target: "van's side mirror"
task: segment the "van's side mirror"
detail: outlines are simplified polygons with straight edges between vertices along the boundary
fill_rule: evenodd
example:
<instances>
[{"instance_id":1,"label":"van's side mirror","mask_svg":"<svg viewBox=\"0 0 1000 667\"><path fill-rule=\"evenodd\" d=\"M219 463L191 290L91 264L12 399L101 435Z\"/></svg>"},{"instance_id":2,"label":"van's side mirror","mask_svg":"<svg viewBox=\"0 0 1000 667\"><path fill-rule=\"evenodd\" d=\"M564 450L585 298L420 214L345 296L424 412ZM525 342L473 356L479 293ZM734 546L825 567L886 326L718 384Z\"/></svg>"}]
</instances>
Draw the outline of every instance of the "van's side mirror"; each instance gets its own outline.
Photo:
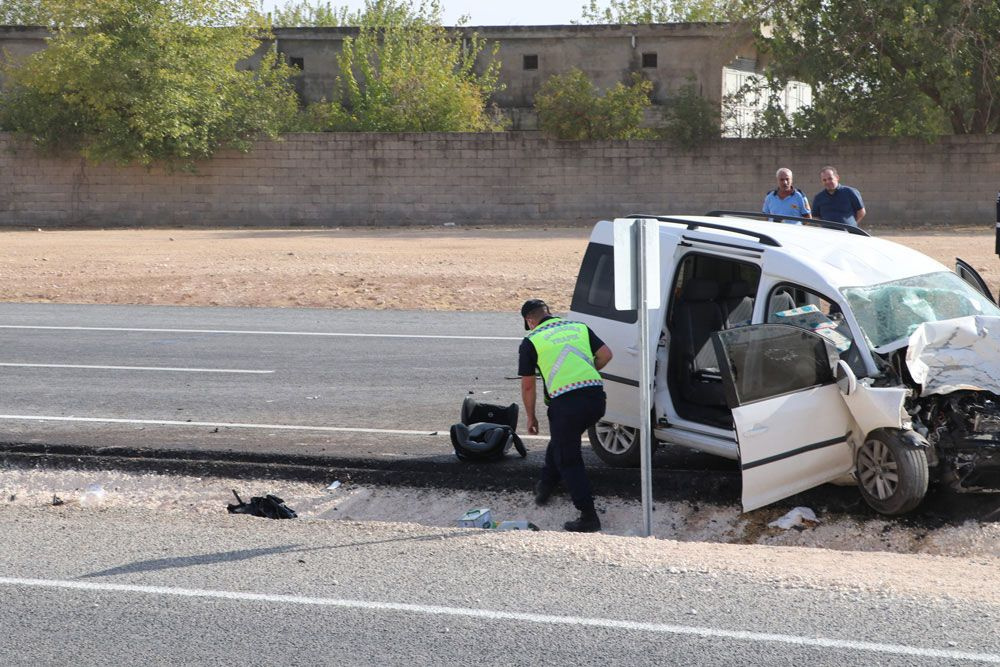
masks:
<instances>
[{"instance_id":1,"label":"van's side mirror","mask_svg":"<svg viewBox=\"0 0 1000 667\"><path fill-rule=\"evenodd\" d=\"M849 365L843 360L838 360L835 369L835 379L839 389L844 396L850 396L857 390L857 379L855 374Z\"/></svg>"}]
</instances>

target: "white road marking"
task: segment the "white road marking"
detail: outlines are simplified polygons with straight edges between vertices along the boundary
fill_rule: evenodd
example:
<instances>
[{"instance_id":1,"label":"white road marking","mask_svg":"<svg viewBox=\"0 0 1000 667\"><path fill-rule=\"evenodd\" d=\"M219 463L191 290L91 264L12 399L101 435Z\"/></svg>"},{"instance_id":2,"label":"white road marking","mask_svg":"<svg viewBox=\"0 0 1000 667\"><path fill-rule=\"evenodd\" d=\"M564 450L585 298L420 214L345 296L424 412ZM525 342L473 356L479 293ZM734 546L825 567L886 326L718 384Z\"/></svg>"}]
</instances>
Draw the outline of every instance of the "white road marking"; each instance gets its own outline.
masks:
<instances>
[{"instance_id":1,"label":"white road marking","mask_svg":"<svg viewBox=\"0 0 1000 667\"><path fill-rule=\"evenodd\" d=\"M0 367L58 368L81 369L116 370L148 371L183 372L222 373L253 374L272 374L276 371L270 370L215 369L201 368L155 367L95 365L51 364L17 363L6 363L0 362Z\"/></svg>"},{"instance_id":2,"label":"white road marking","mask_svg":"<svg viewBox=\"0 0 1000 667\"><path fill-rule=\"evenodd\" d=\"M438 436L449 436L448 428L433 431L429 430L403 430L345 427L273 424L236 423L226 422L206 422L167 420L150 420L138 419L48 416L42 415L0 415L0 420L23 421L52 421L75 422L130 424L201 427L221 427L255 429L339 432ZM548 440L548 436L524 435L521 439L541 439Z\"/></svg>"},{"instance_id":3,"label":"white road marking","mask_svg":"<svg viewBox=\"0 0 1000 667\"><path fill-rule=\"evenodd\" d=\"M586 617L562 616L535 613L507 612L483 609L287 595L215 590L40 579L0 577L0 585L19 587L80 590L91 592L116 592L166 596L316 606L406 613L552 625L596 627L619 630L737 640L746 642L787 644L811 648L829 648L891 655L946 659L1000 664L1000 654L927 648L908 645L810 637L786 634L764 633L716 628Z\"/></svg>"},{"instance_id":4,"label":"white road marking","mask_svg":"<svg viewBox=\"0 0 1000 667\"><path fill-rule=\"evenodd\" d=\"M53 330L93 331L143 332L152 333L221 334L268 335L297 336L340 337L399 338L412 339L490 340L521 341L519 337L413 334L382 334L351 332L305 332L283 331L243 330L213 330L191 329L145 328L107 327L63 326L19 325L0 325L0 329L30 329Z\"/></svg>"}]
</instances>

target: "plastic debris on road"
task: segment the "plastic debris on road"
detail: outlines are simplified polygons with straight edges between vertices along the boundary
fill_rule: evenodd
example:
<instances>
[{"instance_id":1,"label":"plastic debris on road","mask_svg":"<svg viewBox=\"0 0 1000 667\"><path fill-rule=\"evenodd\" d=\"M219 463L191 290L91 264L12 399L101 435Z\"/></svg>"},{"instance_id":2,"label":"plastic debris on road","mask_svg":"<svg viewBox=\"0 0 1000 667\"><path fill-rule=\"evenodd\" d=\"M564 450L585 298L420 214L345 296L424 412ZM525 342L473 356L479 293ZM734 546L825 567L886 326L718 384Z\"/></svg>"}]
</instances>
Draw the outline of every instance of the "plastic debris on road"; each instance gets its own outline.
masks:
<instances>
[{"instance_id":1,"label":"plastic debris on road","mask_svg":"<svg viewBox=\"0 0 1000 667\"><path fill-rule=\"evenodd\" d=\"M820 523L813 510L807 507L795 507L779 519L768 523L768 527L776 527L785 530L800 526L805 527L814 527Z\"/></svg>"},{"instance_id":2,"label":"plastic debris on road","mask_svg":"<svg viewBox=\"0 0 1000 667\"><path fill-rule=\"evenodd\" d=\"M505 520L496 525L496 529L500 531L515 530L525 530L536 531L540 530L536 525L525 520Z\"/></svg>"},{"instance_id":3,"label":"plastic debris on road","mask_svg":"<svg viewBox=\"0 0 1000 667\"><path fill-rule=\"evenodd\" d=\"M98 507L102 505L107 494L101 485L95 483L87 486L79 501L82 507Z\"/></svg>"},{"instance_id":4,"label":"plastic debris on road","mask_svg":"<svg viewBox=\"0 0 1000 667\"><path fill-rule=\"evenodd\" d=\"M274 519L291 519L297 517L297 513L286 505L281 498L271 494L261 497L251 497L250 502L246 503L241 499L237 492L232 490L238 504L227 504L227 511L232 514L247 514L260 517Z\"/></svg>"},{"instance_id":5,"label":"plastic debris on road","mask_svg":"<svg viewBox=\"0 0 1000 667\"><path fill-rule=\"evenodd\" d=\"M340 487L342 483L338 480L334 480L331 484L327 486L325 490L330 491L334 490Z\"/></svg>"}]
</instances>

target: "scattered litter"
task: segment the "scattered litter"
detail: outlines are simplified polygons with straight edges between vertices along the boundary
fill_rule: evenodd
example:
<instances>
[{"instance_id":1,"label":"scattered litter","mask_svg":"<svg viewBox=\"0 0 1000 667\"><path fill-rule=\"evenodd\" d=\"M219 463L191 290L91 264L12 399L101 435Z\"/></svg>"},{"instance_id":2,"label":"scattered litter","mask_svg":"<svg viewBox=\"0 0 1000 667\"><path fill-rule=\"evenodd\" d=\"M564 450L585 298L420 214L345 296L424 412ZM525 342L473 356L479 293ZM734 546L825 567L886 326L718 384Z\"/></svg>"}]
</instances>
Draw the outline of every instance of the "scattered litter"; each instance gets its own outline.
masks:
<instances>
[{"instance_id":1,"label":"scattered litter","mask_svg":"<svg viewBox=\"0 0 1000 667\"><path fill-rule=\"evenodd\" d=\"M60 506L65 504L65 501L61 499L58 495L53 494L53 495L51 503L52 506Z\"/></svg>"},{"instance_id":2,"label":"scattered litter","mask_svg":"<svg viewBox=\"0 0 1000 667\"><path fill-rule=\"evenodd\" d=\"M9 502L13 502L15 501L17 497L16 494L10 494L9 498Z\"/></svg>"},{"instance_id":3,"label":"scattered litter","mask_svg":"<svg viewBox=\"0 0 1000 667\"><path fill-rule=\"evenodd\" d=\"M326 487L326 491L331 491L336 489L340 487L342 483L338 480L336 480Z\"/></svg>"},{"instance_id":4,"label":"scattered litter","mask_svg":"<svg viewBox=\"0 0 1000 667\"><path fill-rule=\"evenodd\" d=\"M813 510L807 507L795 507L782 517L768 524L769 527L776 527L785 530L795 527L801 526L808 527L814 527L820 523Z\"/></svg>"},{"instance_id":5,"label":"scattered litter","mask_svg":"<svg viewBox=\"0 0 1000 667\"><path fill-rule=\"evenodd\" d=\"M219 428L217 427L210 431L210 433L217 433L219 432Z\"/></svg>"},{"instance_id":6,"label":"scattered litter","mask_svg":"<svg viewBox=\"0 0 1000 667\"><path fill-rule=\"evenodd\" d=\"M452 227L456 226L456 223L452 222L443 223L443 226L448 227Z\"/></svg>"},{"instance_id":7,"label":"scattered litter","mask_svg":"<svg viewBox=\"0 0 1000 667\"><path fill-rule=\"evenodd\" d=\"M233 493L238 503L226 505L228 512L232 514L244 514L273 519L289 519L297 517L297 513L286 505L282 499L270 493L263 497L251 497L250 502L244 503L234 488Z\"/></svg>"},{"instance_id":8,"label":"scattered litter","mask_svg":"<svg viewBox=\"0 0 1000 667\"><path fill-rule=\"evenodd\" d=\"M493 527L491 510L487 508L480 508L469 510L457 520L458 527L481 528L489 528Z\"/></svg>"},{"instance_id":9,"label":"scattered litter","mask_svg":"<svg viewBox=\"0 0 1000 667\"><path fill-rule=\"evenodd\" d=\"M513 530L524 530L537 531L540 529L536 525L525 520L505 520L496 525L496 529L500 531Z\"/></svg>"},{"instance_id":10,"label":"scattered litter","mask_svg":"<svg viewBox=\"0 0 1000 667\"><path fill-rule=\"evenodd\" d=\"M83 494L80 499L80 505L83 507L97 507L101 505L106 497L106 493L102 486L99 484L94 483L87 486Z\"/></svg>"},{"instance_id":11,"label":"scattered litter","mask_svg":"<svg viewBox=\"0 0 1000 667\"><path fill-rule=\"evenodd\" d=\"M307 396L306 399L309 400L315 400L320 398L320 396L316 395L318 396Z\"/></svg>"}]
</instances>

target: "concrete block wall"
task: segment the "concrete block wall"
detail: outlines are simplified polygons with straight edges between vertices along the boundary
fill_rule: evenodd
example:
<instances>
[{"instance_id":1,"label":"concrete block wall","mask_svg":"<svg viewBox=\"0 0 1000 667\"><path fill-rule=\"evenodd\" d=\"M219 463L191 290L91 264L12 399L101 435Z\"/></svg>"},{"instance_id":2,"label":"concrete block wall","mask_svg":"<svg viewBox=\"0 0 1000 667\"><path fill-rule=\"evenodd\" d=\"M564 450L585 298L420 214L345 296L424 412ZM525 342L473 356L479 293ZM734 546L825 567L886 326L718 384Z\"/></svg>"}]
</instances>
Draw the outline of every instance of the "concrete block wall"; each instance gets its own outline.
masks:
<instances>
[{"instance_id":1,"label":"concrete block wall","mask_svg":"<svg viewBox=\"0 0 1000 667\"><path fill-rule=\"evenodd\" d=\"M937 142L874 140L859 142L818 143L793 140L725 140L688 152L658 141L557 142L532 133L430 134L297 134L259 144L251 154L226 152L198 166L196 173L169 172L163 169L89 164L78 157L46 157L12 136L0 134L0 227L140 226L443 225L590 224L596 220L634 213L701 213L714 208L758 210L779 165L794 169L796 184L811 196L820 189L818 171L825 163L839 167L843 183L860 188L869 212L865 225L993 225L995 196L1000 186L1000 136L949 137Z\"/></svg>"}]
</instances>

